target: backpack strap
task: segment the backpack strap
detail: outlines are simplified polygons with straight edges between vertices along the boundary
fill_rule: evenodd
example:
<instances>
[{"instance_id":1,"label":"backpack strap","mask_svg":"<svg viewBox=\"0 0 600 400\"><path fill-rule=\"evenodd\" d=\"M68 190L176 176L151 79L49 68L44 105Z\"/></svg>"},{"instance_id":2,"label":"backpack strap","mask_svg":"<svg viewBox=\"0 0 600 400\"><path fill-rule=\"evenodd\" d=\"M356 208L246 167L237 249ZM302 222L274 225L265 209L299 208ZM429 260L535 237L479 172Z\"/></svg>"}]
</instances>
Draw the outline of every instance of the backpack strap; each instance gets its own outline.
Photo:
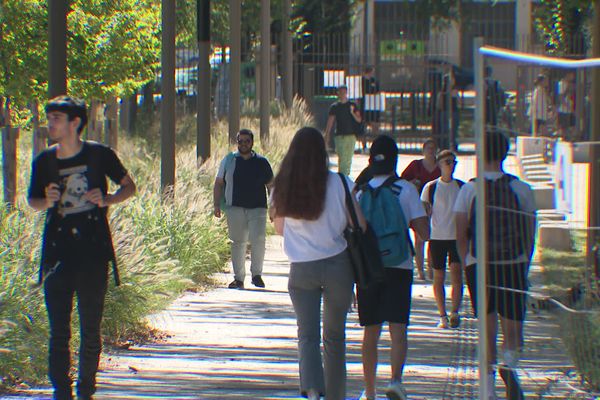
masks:
<instances>
[{"instance_id":1,"label":"backpack strap","mask_svg":"<svg viewBox=\"0 0 600 400\"><path fill-rule=\"evenodd\" d=\"M355 229L359 227L358 219L354 205L349 188L347 183L346 178L343 174L338 172L338 176L340 177L345 193L345 198L346 206L350 215L353 226Z\"/></svg>"},{"instance_id":2,"label":"backpack strap","mask_svg":"<svg viewBox=\"0 0 600 400\"><path fill-rule=\"evenodd\" d=\"M42 285L46 269L46 265L49 260L46 259L47 255L47 239L48 231L54 230L54 226L58 223L60 216L58 212L58 202L56 202L53 207L47 209L45 227L42 239L42 251L38 275L38 285ZM48 155L44 166L38 165L37 168L45 168L48 172L49 182L58 183L60 178L59 173L57 155L57 147L54 145L48 149Z\"/></svg>"},{"instance_id":3,"label":"backpack strap","mask_svg":"<svg viewBox=\"0 0 600 400\"><path fill-rule=\"evenodd\" d=\"M429 190L429 202L431 206L433 206L435 193L437 189L437 185L438 181L437 179L430 185Z\"/></svg>"}]
</instances>

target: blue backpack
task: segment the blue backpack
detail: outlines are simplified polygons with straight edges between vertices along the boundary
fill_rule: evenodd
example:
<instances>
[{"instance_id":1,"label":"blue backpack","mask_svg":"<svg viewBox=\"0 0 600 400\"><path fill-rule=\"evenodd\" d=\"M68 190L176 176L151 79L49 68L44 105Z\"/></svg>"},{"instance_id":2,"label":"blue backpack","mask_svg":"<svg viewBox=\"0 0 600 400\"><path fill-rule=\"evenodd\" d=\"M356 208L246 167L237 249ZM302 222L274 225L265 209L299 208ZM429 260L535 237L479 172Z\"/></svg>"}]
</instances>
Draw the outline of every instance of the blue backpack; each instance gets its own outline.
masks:
<instances>
[{"instance_id":1,"label":"blue backpack","mask_svg":"<svg viewBox=\"0 0 600 400\"><path fill-rule=\"evenodd\" d=\"M377 188L373 188L368 184L361 186L362 194L360 198L359 203L364 215L376 234L384 266L389 267L399 265L414 255L412 244L408 235L408 224L405 217L398 199L402 189L394 184L399 178L395 176L390 176L382 185Z\"/></svg>"}]
</instances>

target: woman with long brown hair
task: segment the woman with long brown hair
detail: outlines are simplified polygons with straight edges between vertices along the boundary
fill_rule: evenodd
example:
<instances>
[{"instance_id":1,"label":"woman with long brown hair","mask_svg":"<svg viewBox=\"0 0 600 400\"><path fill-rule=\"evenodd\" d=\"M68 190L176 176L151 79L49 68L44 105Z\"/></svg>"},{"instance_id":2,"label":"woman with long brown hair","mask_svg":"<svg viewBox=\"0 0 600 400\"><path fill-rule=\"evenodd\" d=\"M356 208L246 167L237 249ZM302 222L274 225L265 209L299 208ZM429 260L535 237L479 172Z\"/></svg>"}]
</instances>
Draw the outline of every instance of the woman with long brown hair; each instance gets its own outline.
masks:
<instances>
[{"instance_id":1,"label":"woman with long brown hair","mask_svg":"<svg viewBox=\"0 0 600 400\"><path fill-rule=\"evenodd\" d=\"M354 280L352 268L346 250L347 244L342 233L349 223L345 200L345 192L342 179L346 180L351 190L354 184L348 178L329 171L324 138L316 128L305 127L300 129L294 137L274 182L271 212L277 232L284 236L284 250L291 262L288 289L297 316L300 381L300 390L303 396L316 400L324 395L327 400L342 400L346 398L345 326L347 312L351 304ZM321 301L323 305L323 337L324 355L320 350ZM361 226L365 228L366 224L359 207L355 204Z\"/></svg>"}]
</instances>

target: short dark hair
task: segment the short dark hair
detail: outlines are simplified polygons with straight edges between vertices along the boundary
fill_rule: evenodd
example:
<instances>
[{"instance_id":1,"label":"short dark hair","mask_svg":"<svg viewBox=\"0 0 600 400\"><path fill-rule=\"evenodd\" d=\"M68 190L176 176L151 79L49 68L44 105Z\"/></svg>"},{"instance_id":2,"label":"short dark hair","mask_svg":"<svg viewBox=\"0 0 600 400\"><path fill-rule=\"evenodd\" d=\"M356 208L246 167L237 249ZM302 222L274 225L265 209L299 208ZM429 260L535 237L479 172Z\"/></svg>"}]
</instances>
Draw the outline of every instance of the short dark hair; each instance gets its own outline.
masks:
<instances>
[{"instance_id":1,"label":"short dark hair","mask_svg":"<svg viewBox=\"0 0 600 400\"><path fill-rule=\"evenodd\" d=\"M437 147L437 142L434 138L430 137L431 138L427 138L423 144L423 149L425 148L427 144L432 143Z\"/></svg>"},{"instance_id":2,"label":"short dark hair","mask_svg":"<svg viewBox=\"0 0 600 400\"><path fill-rule=\"evenodd\" d=\"M436 162L438 162L446 158L451 157L454 159L456 159L456 155L453 151L448 149L444 149L439 152L438 153L436 157Z\"/></svg>"},{"instance_id":3,"label":"short dark hair","mask_svg":"<svg viewBox=\"0 0 600 400\"><path fill-rule=\"evenodd\" d=\"M510 147L510 143L508 138L501 132L495 130L491 130L486 132L484 153L485 161L491 162L492 161L504 161L508 153Z\"/></svg>"},{"instance_id":4,"label":"short dark hair","mask_svg":"<svg viewBox=\"0 0 600 400\"><path fill-rule=\"evenodd\" d=\"M77 117L79 117L81 121L77 129L77 133L80 134L83 130L87 123L87 108L85 103L83 100L64 95L60 95L49 100L45 107L45 113L54 112L61 112L67 114L69 122L73 120Z\"/></svg>"},{"instance_id":5,"label":"short dark hair","mask_svg":"<svg viewBox=\"0 0 600 400\"><path fill-rule=\"evenodd\" d=\"M238 137L241 135L246 135L251 137L252 141L254 141L254 136L253 132L249 129L242 129L238 132L237 137Z\"/></svg>"},{"instance_id":6,"label":"short dark hair","mask_svg":"<svg viewBox=\"0 0 600 400\"><path fill-rule=\"evenodd\" d=\"M370 171L373 175L381 175L393 173L395 172L397 164L398 152L398 147L395 140L389 136L385 135L379 135L373 142L370 149L369 167Z\"/></svg>"}]
</instances>

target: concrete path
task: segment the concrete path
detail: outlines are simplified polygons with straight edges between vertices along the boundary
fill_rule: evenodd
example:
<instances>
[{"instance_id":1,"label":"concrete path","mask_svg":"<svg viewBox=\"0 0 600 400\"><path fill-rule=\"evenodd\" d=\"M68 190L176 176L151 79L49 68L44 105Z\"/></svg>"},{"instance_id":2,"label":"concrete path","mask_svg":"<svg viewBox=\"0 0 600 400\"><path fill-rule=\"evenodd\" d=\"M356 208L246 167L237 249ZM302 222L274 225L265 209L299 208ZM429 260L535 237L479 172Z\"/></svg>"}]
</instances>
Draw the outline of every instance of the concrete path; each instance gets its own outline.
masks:
<instances>
[{"instance_id":1,"label":"concrete path","mask_svg":"<svg viewBox=\"0 0 600 400\"><path fill-rule=\"evenodd\" d=\"M126 351L110 352L102 357L97 399L154 399L298 399L298 377L295 317L287 291L288 262L282 251L281 237L271 237L268 241L264 273L267 289L256 289L246 282L247 290L231 290L226 288L232 274L216 275L218 287L206 293L187 293L177 300L164 312L151 318L152 325L170 335L164 342L132 347ZM410 399L472 399L477 397L477 377L476 354L477 332L476 321L470 317L467 296L463 303L466 313L460 328L455 330L436 329L437 317L430 283L416 280L413 289L413 302L409 340L409 354L404 378ZM555 321L548 315L530 313L526 325L526 352L521 375L526 393L532 398L555 399L573 398L565 385L556 382L565 380L565 373L570 364L558 336ZM356 312L349 314L347 329L348 399L356 399L362 390L360 348L362 333ZM386 330L382 337L379 369L381 393L390 376L389 355L389 336ZM474 174L474 157L460 158L457 175L467 179ZM352 176L366 164L366 156L356 156ZM28 393L30 398L48 398L48 389ZM401 156L399 170L415 157ZM500 398L504 398L502 383L498 378L497 389Z\"/></svg>"}]
</instances>

